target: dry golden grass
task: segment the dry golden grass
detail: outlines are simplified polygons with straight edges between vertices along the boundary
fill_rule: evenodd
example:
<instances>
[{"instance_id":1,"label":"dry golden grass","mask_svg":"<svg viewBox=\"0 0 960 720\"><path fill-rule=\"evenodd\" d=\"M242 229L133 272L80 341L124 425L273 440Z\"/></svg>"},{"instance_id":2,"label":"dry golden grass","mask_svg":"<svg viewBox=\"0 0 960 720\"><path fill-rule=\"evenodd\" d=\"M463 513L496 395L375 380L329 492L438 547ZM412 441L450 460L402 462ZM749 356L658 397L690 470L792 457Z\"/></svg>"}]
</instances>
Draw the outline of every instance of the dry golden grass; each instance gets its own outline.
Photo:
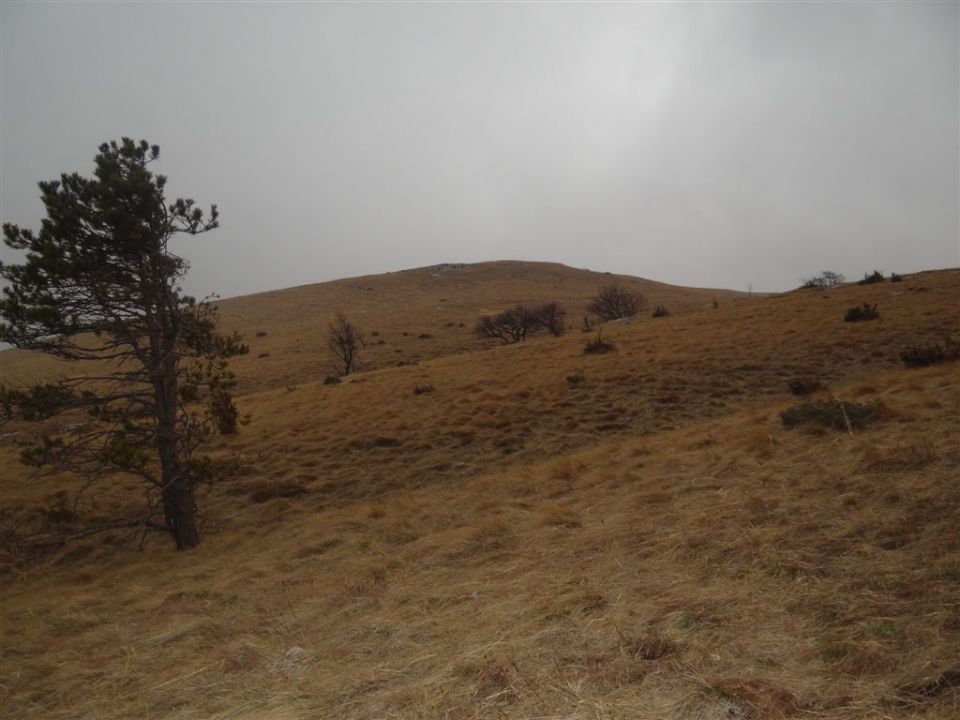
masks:
<instances>
[{"instance_id":1,"label":"dry golden grass","mask_svg":"<svg viewBox=\"0 0 960 720\"><path fill-rule=\"evenodd\" d=\"M361 357L365 370L417 363L435 357L478 350L491 344L474 338L474 325L481 314L496 312L516 303L559 302L567 309L569 322L578 329L587 303L601 285L618 282L646 295L650 307L662 303L677 311L687 312L709 306L714 296L726 302L745 297L743 293L721 290L684 288L636 278L574 269L558 264L503 261L456 266L436 266L379 275L361 277L227 299L219 302L223 327L240 331L251 348L250 354L233 362L244 391L291 386L324 378L331 370L326 343L327 325L337 309L343 309L364 334L366 345ZM27 382L64 372L65 365L41 356L15 351L2 354L4 379L8 382Z\"/></svg>"},{"instance_id":2,"label":"dry golden grass","mask_svg":"<svg viewBox=\"0 0 960 720\"><path fill-rule=\"evenodd\" d=\"M320 286L261 296L264 315L247 317L248 330L267 324L270 358L247 357L239 406L252 422L214 450L235 472L204 491L205 541L195 552L176 554L157 536L140 549L120 536L80 542L39 564L3 564L0 688L5 715L29 718L669 718L673 720L736 718L956 718L960 713L960 367L957 363L903 370L897 356L902 346L960 330L960 273L943 271L910 276L902 283L749 298L722 296L719 310L709 307L714 293L649 297L676 310L673 316L605 326L618 349L604 356L584 356L582 333L478 352L469 338L441 339L447 310L423 314L428 340L390 338L406 352L424 342L420 365L372 369L331 387L321 384L322 317L310 318L296 293L335 293ZM857 433L784 431L777 413L794 402L785 383L797 375L817 377L839 398L885 404L884 419ZM453 284L442 292L469 329L477 309L548 295L522 295L523 264L489 265L478 282ZM27 517L63 487L56 478L34 477L18 463L9 437L0 448L4 479L0 503ZM387 275L384 295L395 292L409 303L452 274ZM85 512L105 515L137 500L136 489L107 485ZM409 318L371 299L369 312L389 339ZM880 305L880 321L843 324L843 310L863 302ZM359 286L379 288L376 278L337 283L345 297ZM337 301L364 326L364 301ZM585 381L571 385L565 378L580 367ZM436 391L414 396L413 387L430 384Z\"/></svg>"}]
</instances>

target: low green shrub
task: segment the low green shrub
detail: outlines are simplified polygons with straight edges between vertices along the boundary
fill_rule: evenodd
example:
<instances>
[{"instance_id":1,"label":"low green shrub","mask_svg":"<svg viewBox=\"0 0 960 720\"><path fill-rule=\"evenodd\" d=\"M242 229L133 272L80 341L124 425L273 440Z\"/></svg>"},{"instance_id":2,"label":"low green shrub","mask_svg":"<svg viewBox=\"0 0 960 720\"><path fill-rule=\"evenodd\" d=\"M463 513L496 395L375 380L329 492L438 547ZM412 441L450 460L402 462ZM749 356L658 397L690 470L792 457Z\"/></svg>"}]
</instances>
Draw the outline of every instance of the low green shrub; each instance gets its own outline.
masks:
<instances>
[{"instance_id":1,"label":"low green shrub","mask_svg":"<svg viewBox=\"0 0 960 720\"><path fill-rule=\"evenodd\" d=\"M850 428L862 428L879 416L879 409L877 405L835 400L821 400L808 402L788 408L780 413L780 418L784 426L789 429L808 424L813 424L838 430L847 430L847 423L848 419Z\"/></svg>"},{"instance_id":2,"label":"low green shrub","mask_svg":"<svg viewBox=\"0 0 960 720\"><path fill-rule=\"evenodd\" d=\"M843 319L847 322L856 322L872 320L881 317L876 305L871 305L864 303L863 305L850 308L846 311Z\"/></svg>"},{"instance_id":3,"label":"low green shrub","mask_svg":"<svg viewBox=\"0 0 960 720\"><path fill-rule=\"evenodd\" d=\"M907 367L924 367L954 360L960 359L960 342L948 339L941 343L936 343L924 346L912 345L905 348L900 354L900 358Z\"/></svg>"}]
</instances>

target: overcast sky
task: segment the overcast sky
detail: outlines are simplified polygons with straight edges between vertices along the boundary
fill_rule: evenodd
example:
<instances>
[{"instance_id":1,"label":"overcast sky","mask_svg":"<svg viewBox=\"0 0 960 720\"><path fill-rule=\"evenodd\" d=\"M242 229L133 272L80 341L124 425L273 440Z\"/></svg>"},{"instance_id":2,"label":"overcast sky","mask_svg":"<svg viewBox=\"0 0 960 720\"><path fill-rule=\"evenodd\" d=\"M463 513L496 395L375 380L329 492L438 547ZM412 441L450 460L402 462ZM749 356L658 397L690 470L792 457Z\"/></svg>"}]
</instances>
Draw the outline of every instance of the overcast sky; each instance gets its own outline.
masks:
<instances>
[{"instance_id":1,"label":"overcast sky","mask_svg":"<svg viewBox=\"0 0 960 720\"><path fill-rule=\"evenodd\" d=\"M442 4L18 3L2 2L0 142L2 220L36 228L42 215L36 183L70 170L89 175L98 144L126 135L162 146L157 170L170 177L169 193L220 205L222 227L177 247L193 263L188 290L231 295L437 263L509 259L547 260L687 285L780 290L826 268L858 277L870 269L905 272L960 264L960 20L957 2L856 3Z\"/></svg>"}]
</instances>

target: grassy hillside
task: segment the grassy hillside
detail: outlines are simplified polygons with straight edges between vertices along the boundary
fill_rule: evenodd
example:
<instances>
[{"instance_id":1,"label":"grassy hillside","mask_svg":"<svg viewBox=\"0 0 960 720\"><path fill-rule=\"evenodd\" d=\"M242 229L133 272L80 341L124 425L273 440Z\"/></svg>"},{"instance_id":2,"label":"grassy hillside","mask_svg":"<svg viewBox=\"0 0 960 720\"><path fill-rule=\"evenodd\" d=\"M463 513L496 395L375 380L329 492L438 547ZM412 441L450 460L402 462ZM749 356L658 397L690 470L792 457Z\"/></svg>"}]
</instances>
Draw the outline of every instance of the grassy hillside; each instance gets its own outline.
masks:
<instances>
[{"instance_id":1,"label":"grassy hillside","mask_svg":"<svg viewBox=\"0 0 960 720\"><path fill-rule=\"evenodd\" d=\"M224 323L253 335L254 351L238 367L247 426L214 450L226 474L204 490L205 543L190 554L174 554L164 538L148 537L142 549L122 535L79 542L38 564L3 562L0 692L10 717L119 718L766 718L955 718L960 704L960 364L906 370L897 356L904 345L960 336L960 272L948 270L910 275L903 282L753 297L635 282L653 303L667 304L675 314L604 325L617 350L603 355L583 355L584 333L484 350L468 334L476 315L518 301L553 300L580 305L607 277L556 266L494 263L443 270L427 269L295 289L223 302ZM874 406L874 422L850 432L813 426L785 430L778 412L799 402L786 388L797 375L820 379L837 399ZM323 323L332 307L341 307L386 343L369 356L369 369L333 386L323 385ZM14 436L0 445L0 502L15 518L34 521L63 485L18 466ZM107 516L140 499L135 486L107 485L80 508L88 517ZM847 307L877 303L880 320L843 323ZM3 366L24 375L50 370L17 357ZM396 368L392 356L421 362Z\"/></svg>"},{"instance_id":2,"label":"grassy hillside","mask_svg":"<svg viewBox=\"0 0 960 720\"><path fill-rule=\"evenodd\" d=\"M436 357L481 349L491 344L474 338L474 327L480 315L496 312L514 304L558 301L568 310L570 323L579 327L588 300L605 284L618 283L645 295L650 305L663 304L674 310L685 311L708 306L714 298L736 298L743 294L729 291L677 287L638 278L574 269L558 264L505 261L470 264L448 264L371 276L359 277L227 299L218 302L223 328L240 331L251 348L251 354L234 362L242 393L321 379L332 371L326 341L327 326L337 309L343 309L367 337L362 359L365 370L409 364ZM65 372L76 372L78 368L41 356L16 350L2 353L3 373L8 382L29 382Z\"/></svg>"}]
</instances>

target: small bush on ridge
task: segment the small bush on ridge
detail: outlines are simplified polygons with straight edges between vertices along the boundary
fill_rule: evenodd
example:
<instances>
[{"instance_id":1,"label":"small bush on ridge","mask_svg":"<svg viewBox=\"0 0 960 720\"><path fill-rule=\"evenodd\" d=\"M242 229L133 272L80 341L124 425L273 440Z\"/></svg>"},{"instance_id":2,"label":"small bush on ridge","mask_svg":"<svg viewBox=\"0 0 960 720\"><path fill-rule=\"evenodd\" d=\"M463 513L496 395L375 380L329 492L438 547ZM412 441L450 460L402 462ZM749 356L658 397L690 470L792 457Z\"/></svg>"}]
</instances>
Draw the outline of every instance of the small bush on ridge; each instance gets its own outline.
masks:
<instances>
[{"instance_id":1,"label":"small bush on ridge","mask_svg":"<svg viewBox=\"0 0 960 720\"><path fill-rule=\"evenodd\" d=\"M801 285L801 289L822 289L835 287L845 282L845 278L843 274L837 273L830 271L824 271L819 275L803 280Z\"/></svg>"},{"instance_id":2,"label":"small bush on ridge","mask_svg":"<svg viewBox=\"0 0 960 720\"><path fill-rule=\"evenodd\" d=\"M883 273L875 269L872 273L865 274L862 280L858 281L858 285L865 285L878 283L882 283L885 279Z\"/></svg>"}]
</instances>

